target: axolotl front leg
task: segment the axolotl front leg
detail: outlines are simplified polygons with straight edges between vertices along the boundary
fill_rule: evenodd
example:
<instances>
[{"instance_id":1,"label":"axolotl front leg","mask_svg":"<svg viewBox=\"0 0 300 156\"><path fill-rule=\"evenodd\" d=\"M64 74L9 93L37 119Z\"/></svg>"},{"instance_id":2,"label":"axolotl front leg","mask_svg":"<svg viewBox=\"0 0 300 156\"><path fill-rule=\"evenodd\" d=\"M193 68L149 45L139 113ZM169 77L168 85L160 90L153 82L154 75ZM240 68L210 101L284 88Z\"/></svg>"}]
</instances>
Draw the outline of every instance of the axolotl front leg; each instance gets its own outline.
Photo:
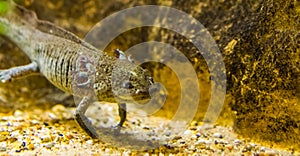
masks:
<instances>
[{"instance_id":1,"label":"axolotl front leg","mask_svg":"<svg viewBox=\"0 0 300 156\"><path fill-rule=\"evenodd\" d=\"M86 112L91 102L89 97L85 96L86 97L83 97L76 109L75 114L75 119L79 125L86 133L93 138L98 138L96 131L93 126L89 119L85 116L85 112Z\"/></svg>"},{"instance_id":2,"label":"axolotl front leg","mask_svg":"<svg viewBox=\"0 0 300 156\"><path fill-rule=\"evenodd\" d=\"M0 78L1 82L6 83L4 82L11 81L13 79L28 76L30 75L39 73L39 68L37 63L35 62L31 62L31 63L26 65L14 67L8 69L0 70Z\"/></svg>"},{"instance_id":3,"label":"axolotl front leg","mask_svg":"<svg viewBox=\"0 0 300 156\"><path fill-rule=\"evenodd\" d=\"M75 119L79 125L86 133L93 138L97 138L99 137L96 131L96 130L89 119L86 117L85 113L87 110L91 102L92 102L88 96L84 96L86 97L83 97L76 109L75 114ZM126 119L126 104L124 103L120 103L122 104L118 104L119 108L119 112L120 120L119 124L115 127L119 128L122 127Z\"/></svg>"}]
</instances>

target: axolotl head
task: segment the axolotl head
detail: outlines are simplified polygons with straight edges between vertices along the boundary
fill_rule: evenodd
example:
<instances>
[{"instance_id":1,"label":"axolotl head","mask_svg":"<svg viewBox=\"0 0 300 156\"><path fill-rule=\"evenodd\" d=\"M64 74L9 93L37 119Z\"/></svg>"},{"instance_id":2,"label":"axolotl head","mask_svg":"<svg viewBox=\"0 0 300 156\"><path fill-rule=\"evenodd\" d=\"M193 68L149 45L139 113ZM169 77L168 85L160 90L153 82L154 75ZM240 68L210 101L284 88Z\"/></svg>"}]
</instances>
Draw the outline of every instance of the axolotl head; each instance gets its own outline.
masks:
<instances>
[{"instance_id":1,"label":"axolotl head","mask_svg":"<svg viewBox=\"0 0 300 156\"><path fill-rule=\"evenodd\" d=\"M149 76L145 70L131 61L131 59L127 57L120 51L116 50L116 52L119 56L118 55L119 58L115 65L113 70L112 73L112 91L114 95L116 100L119 102L125 102L132 103L145 104L149 102L151 98L151 94L157 89L153 88L154 83L153 78Z\"/></svg>"}]
</instances>

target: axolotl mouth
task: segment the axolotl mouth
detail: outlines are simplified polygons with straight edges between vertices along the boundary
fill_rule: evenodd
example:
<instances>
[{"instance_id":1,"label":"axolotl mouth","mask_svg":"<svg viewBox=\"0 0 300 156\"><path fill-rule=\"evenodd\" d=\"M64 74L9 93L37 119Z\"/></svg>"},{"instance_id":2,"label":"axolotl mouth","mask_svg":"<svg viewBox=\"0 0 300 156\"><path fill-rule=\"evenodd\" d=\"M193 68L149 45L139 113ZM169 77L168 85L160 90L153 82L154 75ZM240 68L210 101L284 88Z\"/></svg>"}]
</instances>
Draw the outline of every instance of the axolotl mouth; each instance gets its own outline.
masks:
<instances>
[{"instance_id":1,"label":"axolotl mouth","mask_svg":"<svg viewBox=\"0 0 300 156\"><path fill-rule=\"evenodd\" d=\"M141 92L132 96L119 96L118 99L125 102L125 100L127 104L133 104L138 108L150 108L159 106L163 106L165 101L167 97L167 93L165 88L164 87L161 83L155 82L157 83L153 83L148 90L149 91L143 92ZM151 105L155 105L156 106L151 106Z\"/></svg>"},{"instance_id":2,"label":"axolotl mouth","mask_svg":"<svg viewBox=\"0 0 300 156\"><path fill-rule=\"evenodd\" d=\"M154 82L152 77L149 77L149 85L147 89L136 89L135 92L132 93L127 95L118 95L116 98L120 101L126 103L133 103L142 105L145 104L149 103L154 96L158 94L159 90L159 87L156 86Z\"/></svg>"}]
</instances>

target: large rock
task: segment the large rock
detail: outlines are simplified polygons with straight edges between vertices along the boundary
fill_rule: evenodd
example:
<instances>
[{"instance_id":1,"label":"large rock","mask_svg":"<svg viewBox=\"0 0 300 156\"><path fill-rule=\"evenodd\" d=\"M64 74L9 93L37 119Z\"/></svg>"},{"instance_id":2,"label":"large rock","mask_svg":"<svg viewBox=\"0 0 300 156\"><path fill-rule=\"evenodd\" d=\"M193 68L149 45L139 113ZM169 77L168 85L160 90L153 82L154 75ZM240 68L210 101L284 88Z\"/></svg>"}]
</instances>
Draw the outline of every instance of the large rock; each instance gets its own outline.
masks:
<instances>
[{"instance_id":1,"label":"large rock","mask_svg":"<svg viewBox=\"0 0 300 156\"><path fill-rule=\"evenodd\" d=\"M175 7L190 13L205 25L209 30L218 43L223 55L227 71L227 102L236 115L234 126L237 132L252 139L275 142L280 143L286 147L299 147L299 128L300 124L299 117L300 105L299 107L300 89L300 46L300 2L291 0L285 1L281 0L273 1L269 0L265 1L258 1L242 0L240 1L210 1L201 5L195 1L187 3L179 1L174 2L171 6ZM204 6L196 10L194 6ZM188 51L183 51L188 54Z\"/></svg>"},{"instance_id":2,"label":"large rock","mask_svg":"<svg viewBox=\"0 0 300 156\"><path fill-rule=\"evenodd\" d=\"M279 0L275 1L264 1L258 5L255 12L248 14L248 18L245 18L241 23L233 24L228 37L232 39L230 42L237 42L232 50L226 51L226 45L224 52L229 82L230 95L233 100L229 102L231 107L236 113L235 127L237 131L249 137L256 137L260 139L283 143L287 145L298 146L300 137L299 132L300 125L299 114L300 109L299 102L300 92L299 88L300 84L300 67L299 63L300 55L300 51L299 47L300 43L300 6L299 2L293 1L284 1Z\"/></svg>"}]
</instances>

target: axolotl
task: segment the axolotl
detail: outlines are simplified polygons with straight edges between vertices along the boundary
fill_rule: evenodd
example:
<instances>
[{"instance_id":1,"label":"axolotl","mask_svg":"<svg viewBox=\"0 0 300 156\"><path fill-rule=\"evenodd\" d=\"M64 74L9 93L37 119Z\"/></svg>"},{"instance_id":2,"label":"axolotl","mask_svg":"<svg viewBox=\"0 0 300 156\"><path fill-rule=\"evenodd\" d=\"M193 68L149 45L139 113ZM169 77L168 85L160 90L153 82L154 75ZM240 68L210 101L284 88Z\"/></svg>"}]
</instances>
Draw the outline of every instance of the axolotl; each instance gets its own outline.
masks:
<instances>
[{"instance_id":1,"label":"axolotl","mask_svg":"<svg viewBox=\"0 0 300 156\"><path fill-rule=\"evenodd\" d=\"M51 83L60 89L81 99L75 111L75 118L79 125L83 129L92 137L96 138L97 134L90 121L85 115L85 113L91 102L97 100L118 103L119 109L120 122L117 126L121 127L126 119L126 104L134 101L140 104L145 104L149 102L151 98L150 93L151 87L154 83L153 78L149 76L145 70L135 64L122 52L117 50L118 56L112 56L92 46L72 33L49 22L40 20L36 16L34 12L16 4L11 0L0 0L0 34L11 41L21 49L30 58L31 63L21 66L14 67L7 69L0 70L0 80L4 83L14 79L37 73L39 73L46 77Z\"/></svg>"}]
</instances>

